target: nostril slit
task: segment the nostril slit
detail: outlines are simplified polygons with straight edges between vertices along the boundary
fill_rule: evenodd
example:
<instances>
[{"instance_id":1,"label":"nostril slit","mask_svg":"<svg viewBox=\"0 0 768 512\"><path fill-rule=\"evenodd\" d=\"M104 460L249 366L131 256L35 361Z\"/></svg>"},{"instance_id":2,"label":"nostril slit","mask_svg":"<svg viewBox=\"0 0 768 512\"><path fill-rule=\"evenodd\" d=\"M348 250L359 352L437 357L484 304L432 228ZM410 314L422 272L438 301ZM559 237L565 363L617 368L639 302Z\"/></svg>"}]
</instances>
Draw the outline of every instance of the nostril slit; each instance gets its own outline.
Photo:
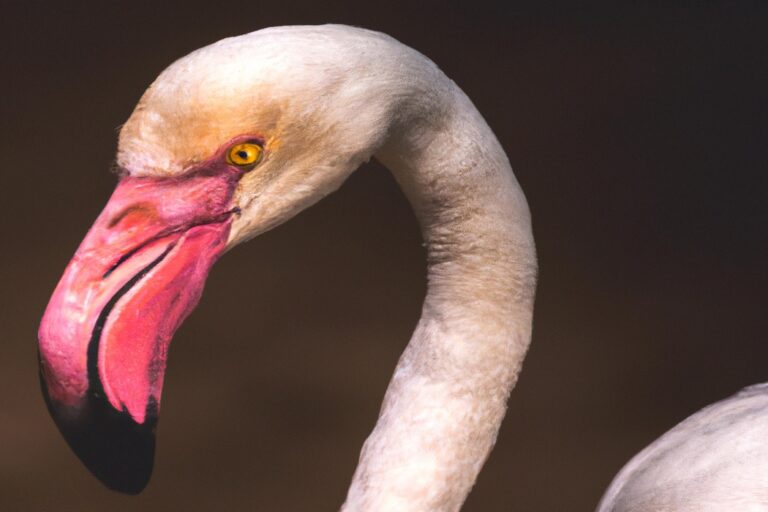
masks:
<instances>
[{"instance_id":1,"label":"nostril slit","mask_svg":"<svg viewBox=\"0 0 768 512\"><path fill-rule=\"evenodd\" d=\"M153 217L157 216L157 212L154 206L148 203L139 203L127 207L111 219L108 225L108 228L113 228L127 216L134 213L142 213L149 217Z\"/></svg>"},{"instance_id":2,"label":"nostril slit","mask_svg":"<svg viewBox=\"0 0 768 512\"><path fill-rule=\"evenodd\" d=\"M141 250L152 243L177 233L185 231L194 227L211 223L222 222L233 215L240 215L242 210L238 207L233 208L212 218L202 220L188 225L184 225L164 230L148 238L138 245L121 256L108 268L102 276L102 279L106 279L119 267ZM116 224L129 213L124 210L113 219L108 226L112 227Z\"/></svg>"}]
</instances>

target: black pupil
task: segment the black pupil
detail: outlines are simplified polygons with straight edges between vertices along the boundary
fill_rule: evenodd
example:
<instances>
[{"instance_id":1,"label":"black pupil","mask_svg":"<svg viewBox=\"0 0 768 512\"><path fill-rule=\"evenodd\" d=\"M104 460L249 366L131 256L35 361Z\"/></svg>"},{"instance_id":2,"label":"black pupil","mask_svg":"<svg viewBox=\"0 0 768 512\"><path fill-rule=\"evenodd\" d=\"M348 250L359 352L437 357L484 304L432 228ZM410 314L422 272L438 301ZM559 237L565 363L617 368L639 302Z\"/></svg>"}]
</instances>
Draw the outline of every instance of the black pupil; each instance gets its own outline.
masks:
<instances>
[{"instance_id":1,"label":"black pupil","mask_svg":"<svg viewBox=\"0 0 768 512\"><path fill-rule=\"evenodd\" d=\"M246 160L248 157L248 152L244 150L241 150L237 152L238 157L244 160Z\"/></svg>"}]
</instances>

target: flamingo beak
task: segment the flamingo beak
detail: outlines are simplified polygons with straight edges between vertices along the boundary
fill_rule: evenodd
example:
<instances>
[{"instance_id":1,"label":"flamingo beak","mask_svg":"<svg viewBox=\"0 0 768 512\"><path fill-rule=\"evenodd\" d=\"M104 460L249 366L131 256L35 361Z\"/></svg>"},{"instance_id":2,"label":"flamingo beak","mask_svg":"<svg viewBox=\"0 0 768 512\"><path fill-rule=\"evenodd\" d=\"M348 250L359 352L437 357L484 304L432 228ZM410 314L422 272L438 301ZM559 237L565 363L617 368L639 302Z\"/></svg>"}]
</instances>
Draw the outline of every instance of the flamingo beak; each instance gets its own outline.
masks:
<instances>
[{"instance_id":1,"label":"flamingo beak","mask_svg":"<svg viewBox=\"0 0 768 512\"><path fill-rule=\"evenodd\" d=\"M42 388L50 413L68 443L89 470L109 488L132 494L140 493L150 478L154 458L155 432L170 341L176 329L197 305L209 270L225 248L233 216L238 212L230 204L241 173L226 166L217 170L205 170L183 178L122 178L108 203L68 265L46 309L39 330L39 352Z\"/></svg>"}]
</instances>

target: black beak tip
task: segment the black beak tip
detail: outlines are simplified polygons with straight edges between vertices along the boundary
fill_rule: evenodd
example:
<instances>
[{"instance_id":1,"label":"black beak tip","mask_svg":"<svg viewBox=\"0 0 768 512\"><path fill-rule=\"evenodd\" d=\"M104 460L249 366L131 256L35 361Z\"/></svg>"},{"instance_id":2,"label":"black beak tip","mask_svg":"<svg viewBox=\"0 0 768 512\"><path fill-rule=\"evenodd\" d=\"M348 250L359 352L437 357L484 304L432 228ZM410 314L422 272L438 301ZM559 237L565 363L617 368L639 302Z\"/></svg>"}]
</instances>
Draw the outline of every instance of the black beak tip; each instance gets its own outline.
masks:
<instances>
[{"instance_id":1,"label":"black beak tip","mask_svg":"<svg viewBox=\"0 0 768 512\"><path fill-rule=\"evenodd\" d=\"M156 413L148 411L147 418L143 424L136 423L127 411L116 411L107 400L89 392L84 404L74 409L54 403L48 397L44 383L43 391L49 411L63 436L73 451L88 469L107 487L113 490L132 495L139 494L146 486L151 476L154 462Z\"/></svg>"}]
</instances>

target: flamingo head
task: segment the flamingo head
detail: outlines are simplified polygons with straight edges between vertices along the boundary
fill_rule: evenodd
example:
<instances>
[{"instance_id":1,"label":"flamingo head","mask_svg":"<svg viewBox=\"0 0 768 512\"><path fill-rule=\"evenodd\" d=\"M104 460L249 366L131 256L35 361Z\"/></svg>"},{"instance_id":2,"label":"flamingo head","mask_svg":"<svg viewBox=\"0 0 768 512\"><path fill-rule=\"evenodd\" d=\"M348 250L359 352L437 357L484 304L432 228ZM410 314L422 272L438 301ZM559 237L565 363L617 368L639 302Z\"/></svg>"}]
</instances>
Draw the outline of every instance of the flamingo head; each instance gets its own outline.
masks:
<instances>
[{"instance_id":1,"label":"flamingo head","mask_svg":"<svg viewBox=\"0 0 768 512\"><path fill-rule=\"evenodd\" d=\"M270 29L222 41L197 51L172 64L151 85L120 132L117 160L120 177L115 191L69 263L48 304L38 333L42 389L50 411L64 437L86 466L110 488L129 493L139 493L148 482L154 459L154 438L170 341L176 329L198 303L210 267L227 249L286 220L330 192L378 148L397 114L391 103L380 100L387 94L382 68L397 65L389 37L363 30L329 26Z\"/></svg>"}]
</instances>

